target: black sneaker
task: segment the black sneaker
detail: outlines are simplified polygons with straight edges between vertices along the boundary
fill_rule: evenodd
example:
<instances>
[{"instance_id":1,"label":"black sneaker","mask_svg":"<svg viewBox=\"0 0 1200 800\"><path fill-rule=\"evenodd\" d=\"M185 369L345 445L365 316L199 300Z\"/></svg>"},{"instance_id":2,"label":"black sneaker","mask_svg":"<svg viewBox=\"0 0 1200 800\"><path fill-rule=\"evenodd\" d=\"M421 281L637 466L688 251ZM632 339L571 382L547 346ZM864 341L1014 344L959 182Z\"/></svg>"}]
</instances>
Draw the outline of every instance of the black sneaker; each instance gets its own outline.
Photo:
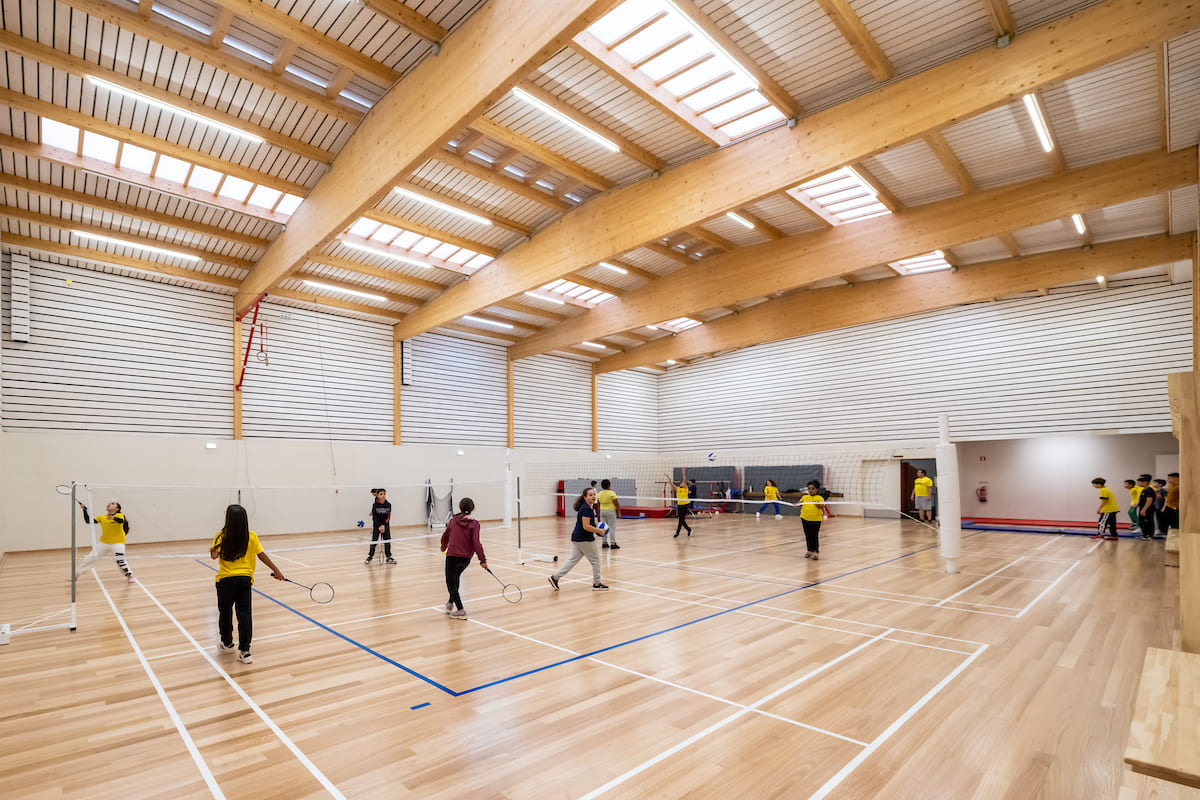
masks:
<instances>
[{"instance_id":1,"label":"black sneaker","mask_svg":"<svg viewBox=\"0 0 1200 800\"><path fill-rule=\"evenodd\" d=\"M385 561L385 564L390 565L394 565L398 562L393 558L394 557L388 556Z\"/></svg>"},{"instance_id":2,"label":"black sneaker","mask_svg":"<svg viewBox=\"0 0 1200 800\"><path fill-rule=\"evenodd\" d=\"M555 591L559 591L559 580L554 574L548 577L549 584L550 583Z\"/></svg>"},{"instance_id":3,"label":"black sneaker","mask_svg":"<svg viewBox=\"0 0 1200 800\"><path fill-rule=\"evenodd\" d=\"M610 545L609 544L605 542L606 543L602 543L602 549L610 549Z\"/></svg>"},{"instance_id":4,"label":"black sneaker","mask_svg":"<svg viewBox=\"0 0 1200 800\"><path fill-rule=\"evenodd\" d=\"M601 591L608 590L609 587L601 583L594 583L592 587L594 591Z\"/></svg>"},{"instance_id":5,"label":"black sneaker","mask_svg":"<svg viewBox=\"0 0 1200 800\"><path fill-rule=\"evenodd\" d=\"M619 544L613 543L610 547L610 549L620 549L620 548Z\"/></svg>"},{"instance_id":6,"label":"black sneaker","mask_svg":"<svg viewBox=\"0 0 1200 800\"><path fill-rule=\"evenodd\" d=\"M372 562L373 558L372 556L368 556L364 561L364 565L370 565Z\"/></svg>"}]
</instances>

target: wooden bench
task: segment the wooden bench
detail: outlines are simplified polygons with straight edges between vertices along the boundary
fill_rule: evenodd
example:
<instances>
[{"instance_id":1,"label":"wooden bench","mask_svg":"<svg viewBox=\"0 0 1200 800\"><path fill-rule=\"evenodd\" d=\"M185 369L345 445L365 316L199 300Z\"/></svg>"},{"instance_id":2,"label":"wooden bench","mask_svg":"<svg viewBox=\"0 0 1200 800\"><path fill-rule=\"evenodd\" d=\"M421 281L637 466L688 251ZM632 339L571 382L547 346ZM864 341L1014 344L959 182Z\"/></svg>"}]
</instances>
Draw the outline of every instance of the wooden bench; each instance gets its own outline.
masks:
<instances>
[{"instance_id":1,"label":"wooden bench","mask_svg":"<svg viewBox=\"0 0 1200 800\"><path fill-rule=\"evenodd\" d=\"M1169 530L1165 543L1165 566L1172 567L1179 567L1180 559L1180 531L1177 527Z\"/></svg>"},{"instance_id":2,"label":"wooden bench","mask_svg":"<svg viewBox=\"0 0 1200 800\"><path fill-rule=\"evenodd\" d=\"M1149 648L1146 654L1124 759L1136 773L1200 789L1200 655L1178 651Z\"/></svg>"}]
</instances>

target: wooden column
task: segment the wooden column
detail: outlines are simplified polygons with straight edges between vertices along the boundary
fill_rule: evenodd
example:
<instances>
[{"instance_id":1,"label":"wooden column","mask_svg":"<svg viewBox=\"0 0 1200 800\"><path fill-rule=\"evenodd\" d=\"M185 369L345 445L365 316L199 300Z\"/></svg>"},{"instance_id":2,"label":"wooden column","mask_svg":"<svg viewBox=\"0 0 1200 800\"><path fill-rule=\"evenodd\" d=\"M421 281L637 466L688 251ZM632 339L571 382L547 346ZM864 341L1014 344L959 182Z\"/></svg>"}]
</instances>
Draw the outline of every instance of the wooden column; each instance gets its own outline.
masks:
<instances>
[{"instance_id":1,"label":"wooden column","mask_svg":"<svg viewBox=\"0 0 1200 800\"><path fill-rule=\"evenodd\" d=\"M597 385L598 377L594 370L591 376L591 420L592 424L591 435L592 440L591 447L592 452L596 452L599 450L598 441L598 390Z\"/></svg>"},{"instance_id":2,"label":"wooden column","mask_svg":"<svg viewBox=\"0 0 1200 800\"><path fill-rule=\"evenodd\" d=\"M393 444L397 446L402 445L401 436L402 386L402 375L403 341L394 337L393 344Z\"/></svg>"},{"instance_id":3,"label":"wooden column","mask_svg":"<svg viewBox=\"0 0 1200 800\"><path fill-rule=\"evenodd\" d=\"M234 318L232 331L233 355L233 384L236 388L241 372L243 356L242 335L242 321ZM233 405L232 434L234 440L241 440L243 436L243 394L240 389L233 388Z\"/></svg>"},{"instance_id":4,"label":"wooden column","mask_svg":"<svg viewBox=\"0 0 1200 800\"><path fill-rule=\"evenodd\" d=\"M1200 237L1193 240L1192 268L1193 304L1193 371L1188 373L1173 373L1169 375L1169 390L1174 431L1180 443L1180 610L1181 648L1187 652L1200 653L1200 479L1200 353L1197 349L1200 334Z\"/></svg>"},{"instance_id":5,"label":"wooden column","mask_svg":"<svg viewBox=\"0 0 1200 800\"><path fill-rule=\"evenodd\" d=\"M507 390L506 394L507 406L507 447L512 450L515 446L514 403L514 362L510 358L507 362L507 371L506 380Z\"/></svg>"}]
</instances>

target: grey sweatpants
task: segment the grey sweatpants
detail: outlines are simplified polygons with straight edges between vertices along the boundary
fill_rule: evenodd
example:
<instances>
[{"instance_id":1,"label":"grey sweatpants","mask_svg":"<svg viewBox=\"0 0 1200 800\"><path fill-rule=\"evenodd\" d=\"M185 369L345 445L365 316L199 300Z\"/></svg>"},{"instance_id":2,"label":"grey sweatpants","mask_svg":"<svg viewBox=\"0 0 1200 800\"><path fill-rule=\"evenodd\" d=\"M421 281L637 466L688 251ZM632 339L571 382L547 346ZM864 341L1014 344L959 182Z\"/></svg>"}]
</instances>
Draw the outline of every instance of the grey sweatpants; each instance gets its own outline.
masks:
<instances>
[{"instance_id":1,"label":"grey sweatpants","mask_svg":"<svg viewBox=\"0 0 1200 800\"><path fill-rule=\"evenodd\" d=\"M582 557L587 557L592 567L594 584L601 582L599 548L597 542L594 540L589 542L578 542L572 541L572 554L555 575L556 579L560 579L574 567Z\"/></svg>"},{"instance_id":2,"label":"grey sweatpants","mask_svg":"<svg viewBox=\"0 0 1200 800\"><path fill-rule=\"evenodd\" d=\"M617 521L617 514L615 510L602 510L600 512L600 517L602 522L606 523L608 527L605 535L602 540L609 545L616 544L615 535L615 528Z\"/></svg>"}]
</instances>

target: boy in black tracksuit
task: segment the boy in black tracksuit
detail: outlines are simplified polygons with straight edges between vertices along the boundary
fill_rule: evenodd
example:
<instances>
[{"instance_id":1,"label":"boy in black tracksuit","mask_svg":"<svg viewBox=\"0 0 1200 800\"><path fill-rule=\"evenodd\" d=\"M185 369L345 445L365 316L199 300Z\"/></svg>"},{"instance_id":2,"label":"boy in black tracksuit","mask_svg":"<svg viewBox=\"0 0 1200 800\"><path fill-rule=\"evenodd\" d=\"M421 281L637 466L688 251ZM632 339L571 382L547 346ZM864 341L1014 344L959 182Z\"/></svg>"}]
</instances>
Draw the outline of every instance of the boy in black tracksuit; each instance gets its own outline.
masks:
<instances>
[{"instance_id":1,"label":"boy in black tracksuit","mask_svg":"<svg viewBox=\"0 0 1200 800\"><path fill-rule=\"evenodd\" d=\"M377 540L381 538L385 540L383 544L386 564L395 564L396 562L392 556L390 548L391 533L390 529L391 503L386 500L386 489L373 489L372 494L376 497L371 509L372 531L372 543L367 557L363 564L371 564L375 553Z\"/></svg>"}]
</instances>

